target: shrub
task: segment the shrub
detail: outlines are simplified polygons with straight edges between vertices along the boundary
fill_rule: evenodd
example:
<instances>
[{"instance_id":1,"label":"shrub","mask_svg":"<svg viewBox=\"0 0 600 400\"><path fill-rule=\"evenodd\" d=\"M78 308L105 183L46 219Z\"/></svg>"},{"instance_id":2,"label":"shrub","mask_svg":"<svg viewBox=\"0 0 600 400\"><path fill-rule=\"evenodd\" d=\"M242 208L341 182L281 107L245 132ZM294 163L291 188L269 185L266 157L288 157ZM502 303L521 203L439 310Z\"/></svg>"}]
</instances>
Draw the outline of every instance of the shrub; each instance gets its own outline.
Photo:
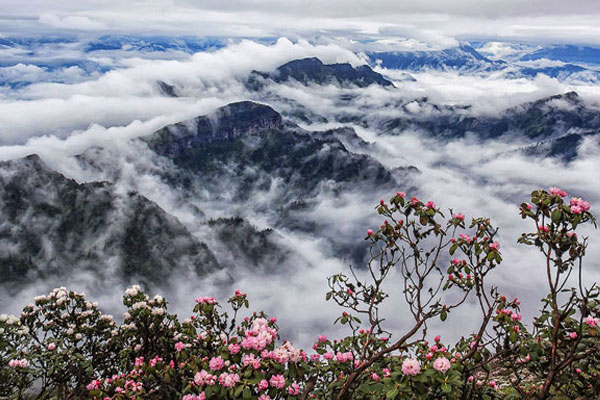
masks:
<instances>
[{"instance_id":1,"label":"shrub","mask_svg":"<svg viewBox=\"0 0 600 400\"><path fill-rule=\"evenodd\" d=\"M6 397L124 399L308 399L457 399L596 398L600 393L597 383L600 361L598 337L599 287L586 287L582 279L582 263L588 239L578 237L574 230L584 223L596 224L588 203L575 197L565 202L566 193L557 188L533 191L530 203L520 204L521 217L532 221L536 231L522 234L518 242L538 248L543 256L544 283L549 290L531 327L523 323L518 299L508 299L486 280L502 261L500 244L496 240L497 230L488 218L475 218L467 225L464 215L450 211L447 217L433 202L423 202L399 192L375 208L385 221L376 231L367 230L370 256L366 272L350 269L350 273L331 276L326 299L337 303L343 310L335 322L347 326L348 336L336 340L318 336L309 355L279 337L277 321L258 311L240 319L239 311L250 306L246 294L236 291L228 301L228 312L214 298L198 297L191 317L182 321L167 311L167 301L158 295L151 299L138 285L128 289L122 299L127 311L119 327L81 294L61 288L34 299L35 303L26 307L20 317L0 316L0 395ZM439 335L429 340L428 327L434 319L444 321L469 300L476 302L480 313L477 330L463 335L457 343L445 343ZM390 332L380 306L389 298L383 284L393 273L401 276L407 309L413 321L404 332ZM577 287L568 287L574 277Z\"/></svg>"}]
</instances>

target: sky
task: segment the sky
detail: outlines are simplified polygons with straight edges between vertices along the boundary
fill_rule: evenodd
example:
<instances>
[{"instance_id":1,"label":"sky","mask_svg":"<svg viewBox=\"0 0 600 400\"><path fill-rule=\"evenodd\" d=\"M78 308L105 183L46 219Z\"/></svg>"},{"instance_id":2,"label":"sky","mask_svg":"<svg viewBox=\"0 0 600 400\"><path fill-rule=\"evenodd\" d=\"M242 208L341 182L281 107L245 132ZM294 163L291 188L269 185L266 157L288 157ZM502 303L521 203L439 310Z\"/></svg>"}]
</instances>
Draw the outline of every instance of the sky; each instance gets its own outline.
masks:
<instances>
[{"instance_id":1,"label":"sky","mask_svg":"<svg viewBox=\"0 0 600 400\"><path fill-rule=\"evenodd\" d=\"M177 0L124 1L106 0L65 0L51 1L31 0L24 2L0 0L0 34L69 32L74 33L154 33L250 37L337 34L371 37L406 36L443 46L451 46L455 40L476 40L494 38L508 40L563 43L600 44L600 28L597 23L600 16L600 8L595 0L562 1L558 0L455 0L403 1L293 0L285 1L265 0L213 1Z\"/></svg>"}]
</instances>

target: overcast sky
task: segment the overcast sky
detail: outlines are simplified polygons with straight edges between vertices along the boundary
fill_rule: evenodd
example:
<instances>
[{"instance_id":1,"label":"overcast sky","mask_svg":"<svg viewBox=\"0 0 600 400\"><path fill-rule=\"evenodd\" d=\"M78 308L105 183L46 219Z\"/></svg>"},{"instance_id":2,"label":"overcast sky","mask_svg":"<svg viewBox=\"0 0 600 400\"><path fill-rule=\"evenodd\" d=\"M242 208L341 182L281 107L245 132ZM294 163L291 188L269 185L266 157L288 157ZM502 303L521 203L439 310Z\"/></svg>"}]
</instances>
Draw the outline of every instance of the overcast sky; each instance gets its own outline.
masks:
<instances>
[{"instance_id":1,"label":"overcast sky","mask_svg":"<svg viewBox=\"0 0 600 400\"><path fill-rule=\"evenodd\" d=\"M361 36L410 37L435 44L452 45L452 39L486 39L490 38L519 41L594 44L600 44L600 4L595 0L442 0L408 1L388 0L384 1L320 0L239 0L232 1L172 0L124 1L120 0L56 0L52 1L32 0L17 2L13 0L0 0L0 35L61 32L126 33L157 34L156 33L227 36L304 36L327 33Z\"/></svg>"}]
</instances>

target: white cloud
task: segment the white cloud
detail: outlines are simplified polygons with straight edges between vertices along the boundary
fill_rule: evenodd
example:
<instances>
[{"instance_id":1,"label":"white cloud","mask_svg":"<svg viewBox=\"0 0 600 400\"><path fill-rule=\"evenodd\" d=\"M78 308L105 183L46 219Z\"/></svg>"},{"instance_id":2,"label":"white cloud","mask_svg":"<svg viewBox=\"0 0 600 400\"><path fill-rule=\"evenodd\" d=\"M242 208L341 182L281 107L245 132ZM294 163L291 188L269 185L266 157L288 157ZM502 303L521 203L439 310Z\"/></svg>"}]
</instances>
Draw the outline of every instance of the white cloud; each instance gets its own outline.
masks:
<instances>
[{"instance_id":1,"label":"white cloud","mask_svg":"<svg viewBox=\"0 0 600 400\"><path fill-rule=\"evenodd\" d=\"M247 41L214 52L197 54L182 60L120 60L127 68L112 71L85 82L73 84L35 84L15 92L5 93L0 104L0 115L5 116L0 131L0 159L12 159L36 152L54 168L80 181L113 178L110 174L83 172L71 156L96 145L112 152L112 167L120 172L117 184L124 189L136 189L177 217L198 236L205 235L196 216L190 210L196 205L210 217L224 215L234 209L262 228L269 225L273 217L262 210L282 189L275 184L250 204L210 203L211 196L183 200L159 180L155 172L163 167L128 140L152 132L164 125L208 113L223 104L256 96L244 90L242 81L252 69L269 71L294 58L317 56L327 63L348 61L355 65L363 63L363 59L334 41L319 45L281 39L271 46ZM529 315L538 308L541 295L536 279L539 261L537 253L514 244L520 231L529 229L517 215L516 205L535 187L557 185L600 205L600 183L596 174L599 152L597 142L586 143L579 160L566 166L554 160L536 160L505 151L514 149L514 144L502 142L479 144L469 139L443 144L411 131L392 137L356 125L357 134L376 145L364 150L390 168L414 164L422 172L401 185L418 187L418 195L434 201L442 207L452 207L473 216L488 215L501 227L501 241L505 262L493 279L510 296L526 297ZM575 89L587 100L600 100L600 90L594 86L569 86L549 78L507 80L501 75L461 75L450 72L416 73L417 82L398 82L398 89L386 89L374 86L360 90L325 86L274 85L269 88L274 94L292 99L332 121L341 112L376 118L398 115L400 105L427 96L430 102L445 104L473 104L473 114L493 114L516 104ZM189 311L191 298L188 293L225 296L233 287L246 290L256 306L274 313L302 345L310 342L318 331L326 328L338 310L323 303L326 276L344 269L345 263L331 255L331 248L318 234L308 235L283 230L283 242L292 244L301 256L295 265L282 266L283 273L266 278L251 271L242 270L197 281L180 277L178 293L165 293L178 311ZM378 218L371 209L384 193L348 193L334 197L325 188L317 198L316 206L306 213L314 220L332 225L330 233L344 237L376 225ZM160 79L175 85L184 94L180 99L160 96L155 82ZM588 260L592 263L600 256L598 233L593 231ZM273 95L269 101L277 110L287 106ZM413 112L434 113L433 107L415 107ZM71 284L85 286L89 281L74 278ZM391 319L395 327L401 325L405 320L401 317ZM455 331L464 326L464 321L455 318ZM341 102L340 95L350 95L351 101ZM38 69L24 68L22 72L40 73ZM397 72L381 69L393 79ZM23 295L28 303L32 290ZM588 279L597 278L597 272L591 272ZM330 121L327 127L343 125ZM100 298L107 294L95 293ZM273 285L264 285L266 279Z\"/></svg>"},{"instance_id":2,"label":"white cloud","mask_svg":"<svg viewBox=\"0 0 600 400\"><path fill-rule=\"evenodd\" d=\"M102 22L93 20L89 17L78 15L70 15L61 17L53 13L42 13L39 18L39 22L42 24L48 25L54 28L73 30L93 31L105 29L106 25Z\"/></svg>"}]
</instances>

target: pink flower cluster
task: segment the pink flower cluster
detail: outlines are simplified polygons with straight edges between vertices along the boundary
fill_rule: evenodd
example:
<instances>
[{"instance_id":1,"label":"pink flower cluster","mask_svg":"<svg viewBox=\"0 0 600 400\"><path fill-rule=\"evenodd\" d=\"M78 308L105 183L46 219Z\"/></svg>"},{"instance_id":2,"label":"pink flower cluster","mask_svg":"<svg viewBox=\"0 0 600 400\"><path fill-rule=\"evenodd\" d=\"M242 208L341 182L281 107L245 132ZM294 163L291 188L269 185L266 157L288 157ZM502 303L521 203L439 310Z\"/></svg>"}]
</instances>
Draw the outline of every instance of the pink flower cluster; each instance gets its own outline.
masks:
<instances>
[{"instance_id":1,"label":"pink flower cluster","mask_svg":"<svg viewBox=\"0 0 600 400\"><path fill-rule=\"evenodd\" d=\"M443 357L438 357L433 363L433 367L434 369L443 373L447 372L450 368L450 362L447 358Z\"/></svg>"},{"instance_id":2,"label":"pink flower cluster","mask_svg":"<svg viewBox=\"0 0 600 400\"><path fill-rule=\"evenodd\" d=\"M209 385L214 385L216 382L217 378L216 376L211 374L205 370L200 370L202 371L197 372L194 377L194 383L199 386Z\"/></svg>"},{"instance_id":3,"label":"pink flower cluster","mask_svg":"<svg viewBox=\"0 0 600 400\"><path fill-rule=\"evenodd\" d=\"M259 351L263 350L268 345L277 337L277 331L274 329L269 327L267 319L259 318L253 322L252 329L246 333L246 337L242 340L241 345L245 350L252 349Z\"/></svg>"},{"instance_id":4,"label":"pink flower cluster","mask_svg":"<svg viewBox=\"0 0 600 400\"><path fill-rule=\"evenodd\" d=\"M29 364L27 360L25 359L11 359L8 364L10 368L27 368Z\"/></svg>"},{"instance_id":5,"label":"pink flower cluster","mask_svg":"<svg viewBox=\"0 0 600 400\"><path fill-rule=\"evenodd\" d=\"M343 363L348 361L352 361L354 358L352 352L347 352L341 353L343 352L338 352L335 357L337 361Z\"/></svg>"},{"instance_id":6,"label":"pink flower cluster","mask_svg":"<svg viewBox=\"0 0 600 400\"><path fill-rule=\"evenodd\" d=\"M472 242L475 239L466 234L461 234L463 233L459 234L460 239L461 239L468 243Z\"/></svg>"},{"instance_id":7,"label":"pink flower cluster","mask_svg":"<svg viewBox=\"0 0 600 400\"><path fill-rule=\"evenodd\" d=\"M205 400L206 398L205 394L206 393L202 392L198 395L190 394L183 396L182 400Z\"/></svg>"},{"instance_id":8,"label":"pink flower cluster","mask_svg":"<svg viewBox=\"0 0 600 400\"><path fill-rule=\"evenodd\" d=\"M550 187L548 192L549 192L550 195L561 197L561 198L567 196L567 193L560 189L556 187Z\"/></svg>"},{"instance_id":9,"label":"pink flower cluster","mask_svg":"<svg viewBox=\"0 0 600 400\"><path fill-rule=\"evenodd\" d=\"M403 373L404 374L410 376L415 376L419 374L421 369L421 367L419 361L415 359L405 359L402 364L401 369Z\"/></svg>"},{"instance_id":10,"label":"pink flower cluster","mask_svg":"<svg viewBox=\"0 0 600 400\"><path fill-rule=\"evenodd\" d=\"M588 326L592 327L596 327L600 321L599 322L599 318L591 317L593 316L588 316L587 318L586 316L585 322Z\"/></svg>"},{"instance_id":11,"label":"pink flower cluster","mask_svg":"<svg viewBox=\"0 0 600 400\"><path fill-rule=\"evenodd\" d=\"M86 386L88 390L92 390L99 389L100 387L101 382L98 380L93 380Z\"/></svg>"},{"instance_id":12,"label":"pink flower cluster","mask_svg":"<svg viewBox=\"0 0 600 400\"><path fill-rule=\"evenodd\" d=\"M214 371L218 371L222 369L224 367L225 363L223 359L219 356L217 357L213 357L209 362L209 368Z\"/></svg>"},{"instance_id":13,"label":"pink flower cluster","mask_svg":"<svg viewBox=\"0 0 600 400\"><path fill-rule=\"evenodd\" d=\"M201 304L210 304L208 305L216 304L217 302L215 297L198 297L194 300L198 303Z\"/></svg>"},{"instance_id":14,"label":"pink flower cluster","mask_svg":"<svg viewBox=\"0 0 600 400\"><path fill-rule=\"evenodd\" d=\"M239 375L235 373L230 373L224 372L219 375L219 376L218 380L221 386L228 388L234 387L236 383L237 383L241 380L240 379Z\"/></svg>"},{"instance_id":15,"label":"pink flower cluster","mask_svg":"<svg viewBox=\"0 0 600 400\"><path fill-rule=\"evenodd\" d=\"M573 197L570 201L570 211L574 214L580 214L585 211L588 211L590 208L590 203L579 198Z\"/></svg>"},{"instance_id":16,"label":"pink flower cluster","mask_svg":"<svg viewBox=\"0 0 600 400\"><path fill-rule=\"evenodd\" d=\"M461 213L456 213L452 215L452 218L456 220L464 221L465 219L465 215Z\"/></svg>"},{"instance_id":17,"label":"pink flower cluster","mask_svg":"<svg viewBox=\"0 0 600 400\"><path fill-rule=\"evenodd\" d=\"M278 389L282 389L285 385L285 378L282 374L278 374L271 377L269 381L270 385Z\"/></svg>"}]
</instances>

